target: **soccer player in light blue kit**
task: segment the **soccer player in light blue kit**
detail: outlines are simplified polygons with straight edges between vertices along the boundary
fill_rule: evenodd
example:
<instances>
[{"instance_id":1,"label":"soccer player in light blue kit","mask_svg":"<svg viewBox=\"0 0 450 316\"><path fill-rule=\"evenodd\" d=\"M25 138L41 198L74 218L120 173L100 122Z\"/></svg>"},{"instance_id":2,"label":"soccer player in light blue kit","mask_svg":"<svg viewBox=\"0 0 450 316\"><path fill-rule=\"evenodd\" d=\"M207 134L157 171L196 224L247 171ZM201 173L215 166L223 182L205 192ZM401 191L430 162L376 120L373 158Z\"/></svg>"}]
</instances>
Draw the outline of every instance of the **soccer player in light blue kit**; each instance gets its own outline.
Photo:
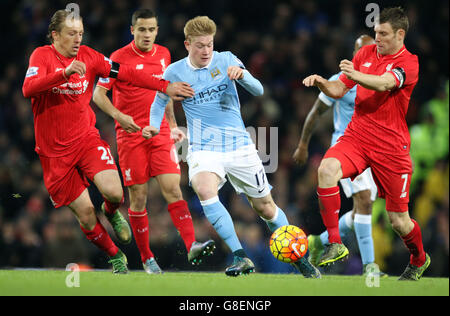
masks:
<instances>
[{"instance_id":1,"label":"soccer player in light blue kit","mask_svg":"<svg viewBox=\"0 0 450 316\"><path fill-rule=\"evenodd\" d=\"M342 240L354 230L360 251L362 262L364 267L363 272L372 274L377 273L381 276L387 276L378 270L374 263L374 252L371 221L372 205L376 198L377 194L377 188L374 182L370 168L368 168L353 180L347 178L340 181L343 188L344 192L348 198L353 197L353 210L344 214L339 221L339 229ZM343 134L352 117L354 111L356 92L357 87L355 86L339 100L330 98L323 93L320 93L318 98L306 119L302 132L298 146L293 156L294 160L301 165L305 164L308 158L308 147L314 126L321 115L331 107L333 108L334 131L331 144L334 145ZM309 259L312 264L317 265L324 248L328 243L328 232L326 231L319 236L311 235L308 236L310 255ZM374 44L374 39L367 35L362 35L355 41L354 54L362 47L366 45ZM340 73L331 77L329 80L337 80Z\"/></svg>"},{"instance_id":2,"label":"soccer player in light blue kit","mask_svg":"<svg viewBox=\"0 0 450 316\"><path fill-rule=\"evenodd\" d=\"M218 191L226 181L226 176L236 191L245 194L253 208L266 223L271 231L289 224L285 214L274 202L270 193L271 187L267 180L264 168L249 134L246 130L240 112L240 104L236 86L236 82L253 95L263 95L263 86L245 68L241 61L230 52L218 52L213 50L213 44L216 28L215 22L205 16L199 16L187 22L184 29L185 37L185 46L188 52L187 57L170 65L163 74L164 79L183 78L194 90L196 95L181 102L187 118L189 146L187 160L189 168L189 178L191 185L199 198L206 217L233 253L234 257L233 262L225 271L226 275L233 276L254 272L255 267L244 251L235 231L231 216L218 197ZM150 125L143 129L143 137L148 138L157 135L169 96L158 93L151 107L150 118ZM305 257L293 264L306 278L321 278L320 273Z\"/></svg>"}]
</instances>

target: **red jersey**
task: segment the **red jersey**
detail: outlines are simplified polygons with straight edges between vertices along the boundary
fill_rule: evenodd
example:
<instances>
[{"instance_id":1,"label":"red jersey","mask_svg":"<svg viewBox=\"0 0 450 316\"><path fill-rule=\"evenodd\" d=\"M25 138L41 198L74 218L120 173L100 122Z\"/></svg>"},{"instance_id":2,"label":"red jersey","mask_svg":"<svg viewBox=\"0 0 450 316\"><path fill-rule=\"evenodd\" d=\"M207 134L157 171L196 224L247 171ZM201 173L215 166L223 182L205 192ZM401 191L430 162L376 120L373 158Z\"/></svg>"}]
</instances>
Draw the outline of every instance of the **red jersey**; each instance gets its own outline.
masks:
<instances>
[{"instance_id":1,"label":"red jersey","mask_svg":"<svg viewBox=\"0 0 450 316\"><path fill-rule=\"evenodd\" d=\"M376 44L363 46L354 57L353 62L355 70L372 75L382 75L387 72L393 73L396 83L396 87L390 91L380 92L370 90L358 85L355 103L355 110L351 121L348 125L345 133L350 134L360 140L366 147L378 152L397 155L409 154L410 146L410 137L406 120L406 116L412 91L418 81L419 65L417 56L412 54L403 46L398 53L391 55L380 55L377 51ZM339 78L350 90L356 83L343 74Z\"/></svg>"},{"instance_id":2,"label":"red jersey","mask_svg":"<svg viewBox=\"0 0 450 316\"><path fill-rule=\"evenodd\" d=\"M75 149L75 145L89 133L99 132L95 129L95 115L89 104L92 96L94 83L96 76L108 76L111 68L110 61L101 54L82 44L76 57L68 58L62 55L51 44L35 49L30 58L29 65L23 87L24 97L31 97L32 108L34 117L35 137L36 145L35 150L39 155L47 157L58 157L68 155ZM86 73L82 76L73 74L67 79L64 73L65 68L76 58L86 64Z\"/></svg>"},{"instance_id":3,"label":"red jersey","mask_svg":"<svg viewBox=\"0 0 450 316\"><path fill-rule=\"evenodd\" d=\"M112 78L99 78L98 85L108 90L113 89L113 103L115 107L123 113L132 117L136 124L143 128L149 124L150 108L156 94L156 90L150 90L137 87L127 82L116 80ZM134 41L110 54L111 59L123 65L128 65L140 72L145 72L157 78L161 78L166 68L171 62L171 57L168 49L160 45L154 44L152 50L148 52L144 52L138 49ZM118 139L130 135L125 131L116 120L116 134ZM161 127L162 133L171 131L167 122L164 117Z\"/></svg>"}]
</instances>

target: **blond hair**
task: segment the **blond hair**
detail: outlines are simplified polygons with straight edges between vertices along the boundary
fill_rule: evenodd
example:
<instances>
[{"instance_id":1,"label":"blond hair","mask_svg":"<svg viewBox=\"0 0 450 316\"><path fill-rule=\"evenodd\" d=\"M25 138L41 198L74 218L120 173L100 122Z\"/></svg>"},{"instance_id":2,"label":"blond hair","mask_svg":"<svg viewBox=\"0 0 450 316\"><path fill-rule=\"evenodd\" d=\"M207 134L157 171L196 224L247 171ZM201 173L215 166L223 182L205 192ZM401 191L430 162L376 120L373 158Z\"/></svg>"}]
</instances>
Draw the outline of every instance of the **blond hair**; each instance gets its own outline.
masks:
<instances>
[{"instance_id":1,"label":"blond hair","mask_svg":"<svg viewBox=\"0 0 450 316\"><path fill-rule=\"evenodd\" d=\"M216 35L216 25L213 20L206 16L198 16L186 22L184 29L184 33L186 41L191 41L192 37L210 35Z\"/></svg>"}]
</instances>

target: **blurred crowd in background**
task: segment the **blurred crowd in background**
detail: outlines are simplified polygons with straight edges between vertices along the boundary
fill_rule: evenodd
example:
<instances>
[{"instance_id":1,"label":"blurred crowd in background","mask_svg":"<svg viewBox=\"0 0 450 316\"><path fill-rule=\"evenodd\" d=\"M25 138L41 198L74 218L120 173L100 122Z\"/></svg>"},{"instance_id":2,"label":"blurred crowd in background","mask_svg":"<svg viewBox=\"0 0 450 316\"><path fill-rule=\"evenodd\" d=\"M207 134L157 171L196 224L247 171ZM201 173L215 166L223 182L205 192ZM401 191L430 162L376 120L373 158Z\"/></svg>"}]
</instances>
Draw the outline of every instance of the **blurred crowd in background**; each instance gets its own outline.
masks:
<instances>
[{"instance_id":1,"label":"blurred crowd in background","mask_svg":"<svg viewBox=\"0 0 450 316\"><path fill-rule=\"evenodd\" d=\"M133 39L130 33L131 15L137 8L151 8L158 14L159 32L156 42L169 48L173 62L185 57L183 27L187 20L198 15L207 15L217 22L218 30L215 39L215 51L229 50L241 59L253 75L263 83L265 90L264 96L255 98L242 90L240 94L244 123L252 128L265 127L270 141L269 127L278 127L278 167L275 173L268 174L275 202L285 211L291 223L300 226L308 234L320 234L324 229L318 209L316 193L318 164L330 144L332 128L330 113L319 125L311 141L309 163L303 167L296 166L291 158L298 141L302 125L319 92L313 88L305 89L300 82L307 75L315 73L328 77L338 72L339 60L351 57L355 39L362 34L373 35L373 30L366 26L366 2L358 0L295 0L275 1L179 0L175 1L141 0L78 0L84 23L84 43L108 56L115 50L129 43ZM29 100L23 97L21 90L30 54L36 47L47 44L46 35L50 18L56 10L65 8L67 1L10 1L0 3L1 45L0 52L0 267L45 267L64 268L69 263L81 263L87 268L109 268L106 257L86 240L69 208L54 209L44 186L41 166L34 148L33 117ZM406 37L406 48L420 57L420 77L410 103L407 120L410 127L415 171L411 188L410 214L421 224L424 245L433 260L427 276L449 276L449 173L448 150L449 123L448 70L448 47L449 5L448 0L412 1L378 1L380 7L402 5L407 11L411 27ZM189 267L183 243L172 223L156 181L151 180L148 201L150 225L150 246L163 270L197 270L222 271L231 260L229 252L203 214L199 201L188 184L186 163L182 162L182 190L193 217L197 240L215 239L218 244L217 252L200 267ZM245 198L236 194L228 183L220 192L220 198L230 212L244 247L260 272L294 272L289 265L278 262L271 256L268 246L269 232L265 224L250 207ZM408 252L389 224L382 199L374 204L373 227L376 260L382 271L399 276L408 260ZM97 115L97 127L117 158L113 120L90 103ZM362 266L357 247L354 241L349 261L333 268L336 273L361 274ZM141 269L139 253L134 242L118 246L127 254L130 269ZM98 209L103 199L92 185L89 192ZM186 126L181 105L175 104L175 112L180 126ZM342 214L352 209L352 202L342 194ZM121 210L126 217L128 205L127 198ZM257 144L261 151L271 147L267 144ZM104 225L110 229L108 222L99 214Z\"/></svg>"}]
</instances>

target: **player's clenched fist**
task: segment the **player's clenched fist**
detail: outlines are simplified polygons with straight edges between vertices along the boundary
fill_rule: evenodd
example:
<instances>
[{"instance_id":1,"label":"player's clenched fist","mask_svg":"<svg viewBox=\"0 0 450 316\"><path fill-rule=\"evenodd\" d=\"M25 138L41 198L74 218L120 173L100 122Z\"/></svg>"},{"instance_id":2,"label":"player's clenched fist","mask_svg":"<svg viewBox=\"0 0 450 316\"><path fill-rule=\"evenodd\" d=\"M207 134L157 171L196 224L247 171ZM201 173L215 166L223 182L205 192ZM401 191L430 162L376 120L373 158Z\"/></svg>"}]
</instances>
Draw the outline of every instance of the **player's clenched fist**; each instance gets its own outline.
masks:
<instances>
[{"instance_id":1,"label":"player's clenched fist","mask_svg":"<svg viewBox=\"0 0 450 316\"><path fill-rule=\"evenodd\" d=\"M190 85L184 82L173 82L168 85L166 90L166 94L175 101L182 101L186 98L190 98L194 97L195 93L193 89L190 86Z\"/></svg>"},{"instance_id":2,"label":"player's clenched fist","mask_svg":"<svg viewBox=\"0 0 450 316\"><path fill-rule=\"evenodd\" d=\"M142 136L146 139L150 139L152 137L156 136L159 132L159 131L156 127L152 126L147 126L142 129Z\"/></svg>"},{"instance_id":3,"label":"player's clenched fist","mask_svg":"<svg viewBox=\"0 0 450 316\"><path fill-rule=\"evenodd\" d=\"M65 75L68 77L75 73L80 74L78 75L83 76L86 72L86 65L82 62L74 59L70 65L66 67L65 71Z\"/></svg>"},{"instance_id":4,"label":"player's clenched fist","mask_svg":"<svg viewBox=\"0 0 450 316\"><path fill-rule=\"evenodd\" d=\"M352 80L356 72L354 68L353 62L346 59L345 59L341 61L339 66L341 70L348 78Z\"/></svg>"},{"instance_id":5,"label":"player's clenched fist","mask_svg":"<svg viewBox=\"0 0 450 316\"><path fill-rule=\"evenodd\" d=\"M292 157L295 162L301 166L302 166L307 162L308 158L308 150L307 146L301 145L299 145L296 149Z\"/></svg>"},{"instance_id":6,"label":"player's clenched fist","mask_svg":"<svg viewBox=\"0 0 450 316\"><path fill-rule=\"evenodd\" d=\"M183 141L185 138L186 140L186 135L180 129L176 127L176 128L171 129L171 134L170 136L172 140L176 143Z\"/></svg>"},{"instance_id":7,"label":"player's clenched fist","mask_svg":"<svg viewBox=\"0 0 450 316\"><path fill-rule=\"evenodd\" d=\"M243 69L237 66L229 66L227 70L227 74L230 80L238 80L243 79L244 76Z\"/></svg>"},{"instance_id":8,"label":"player's clenched fist","mask_svg":"<svg viewBox=\"0 0 450 316\"><path fill-rule=\"evenodd\" d=\"M309 76L303 80L303 84L307 87L317 86L319 84L326 83L324 82L328 81L319 75L312 75L310 76Z\"/></svg>"}]
</instances>

